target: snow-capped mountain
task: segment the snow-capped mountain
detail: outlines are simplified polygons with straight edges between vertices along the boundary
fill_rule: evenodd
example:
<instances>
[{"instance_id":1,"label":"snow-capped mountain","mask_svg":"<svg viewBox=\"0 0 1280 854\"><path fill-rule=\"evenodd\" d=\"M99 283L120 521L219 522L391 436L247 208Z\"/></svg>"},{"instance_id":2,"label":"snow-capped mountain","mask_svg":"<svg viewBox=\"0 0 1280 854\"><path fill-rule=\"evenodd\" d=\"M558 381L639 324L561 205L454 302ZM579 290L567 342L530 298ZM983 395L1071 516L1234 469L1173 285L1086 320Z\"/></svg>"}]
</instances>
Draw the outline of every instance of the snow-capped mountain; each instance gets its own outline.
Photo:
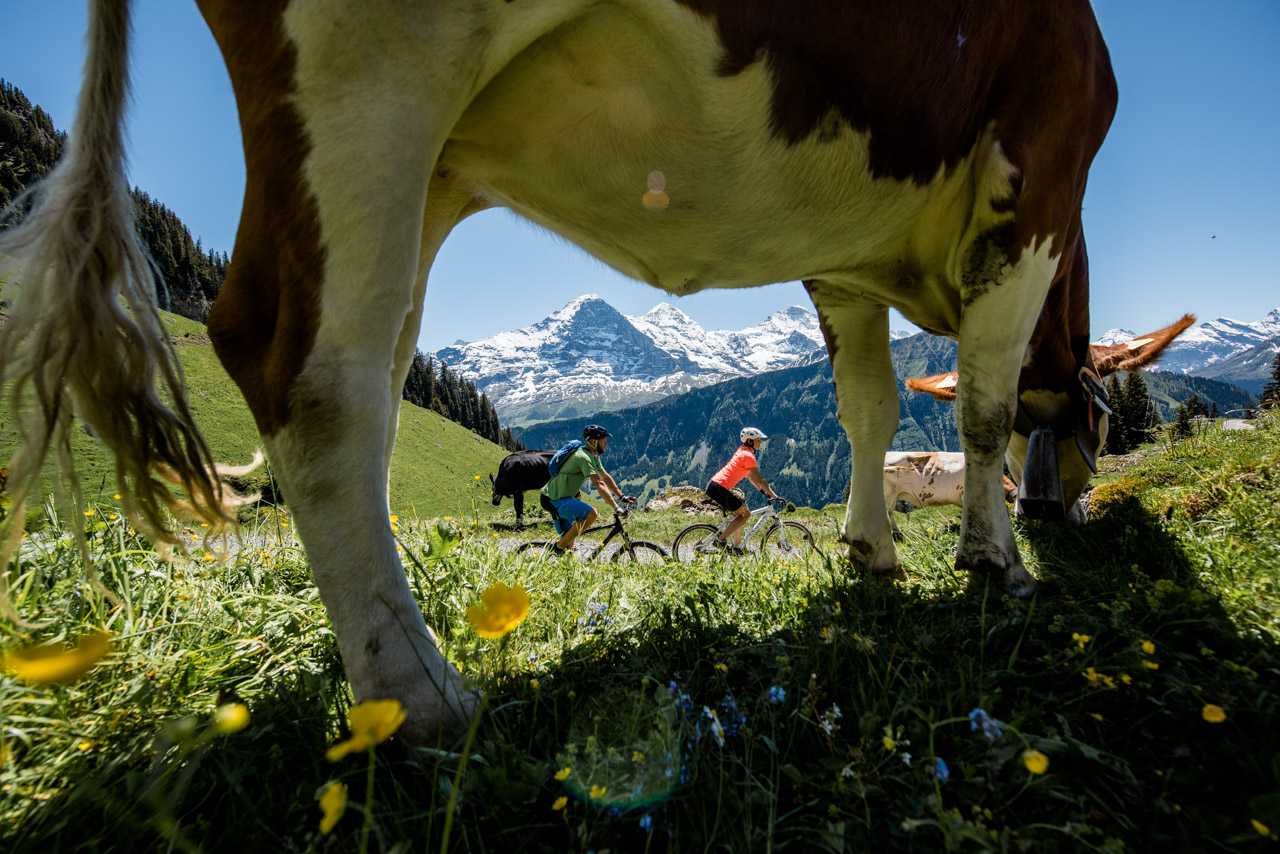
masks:
<instances>
[{"instance_id":1,"label":"snow-capped mountain","mask_svg":"<svg viewBox=\"0 0 1280 854\"><path fill-rule=\"evenodd\" d=\"M1195 375L1279 336L1280 332L1280 307L1256 322L1248 323L1228 318L1221 318L1196 325L1188 329L1165 349L1155 369ZM1102 336L1097 343L1110 345L1127 341L1135 337L1134 333L1121 329L1112 329ZM1216 377L1229 381L1228 377Z\"/></svg>"},{"instance_id":2,"label":"snow-capped mountain","mask_svg":"<svg viewBox=\"0 0 1280 854\"><path fill-rule=\"evenodd\" d=\"M676 307L663 302L642 316L627 318L595 294L579 297L537 324L470 343L461 342L431 354L486 393L504 422L515 424L569 417L651 401L730 378L779 369L821 355L825 347L815 313L798 305L777 312L759 325L740 331L707 331Z\"/></svg>"}]
</instances>

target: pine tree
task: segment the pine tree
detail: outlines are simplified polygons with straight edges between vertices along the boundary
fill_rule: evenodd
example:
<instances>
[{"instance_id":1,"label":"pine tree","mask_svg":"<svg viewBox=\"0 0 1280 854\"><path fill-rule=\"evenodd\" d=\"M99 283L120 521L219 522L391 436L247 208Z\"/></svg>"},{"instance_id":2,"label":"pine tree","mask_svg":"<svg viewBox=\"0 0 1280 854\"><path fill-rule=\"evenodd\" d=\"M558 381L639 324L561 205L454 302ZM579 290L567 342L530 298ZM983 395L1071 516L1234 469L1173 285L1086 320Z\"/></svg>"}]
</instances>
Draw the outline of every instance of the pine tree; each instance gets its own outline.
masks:
<instances>
[{"instance_id":1,"label":"pine tree","mask_svg":"<svg viewBox=\"0 0 1280 854\"><path fill-rule=\"evenodd\" d=\"M1123 384L1123 402L1125 409L1125 420L1128 427L1127 440L1131 449L1135 449L1140 445L1152 441L1155 436L1155 430L1159 422L1154 404L1149 395L1145 381L1140 372L1135 371L1128 373Z\"/></svg>"},{"instance_id":2,"label":"pine tree","mask_svg":"<svg viewBox=\"0 0 1280 854\"><path fill-rule=\"evenodd\" d=\"M1175 438L1189 438L1192 434L1192 417L1191 412L1186 403L1181 403L1178 407L1174 423L1172 427L1172 431Z\"/></svg>"},{"instance_id":3,"label":"pine tree","mask_svg":"<svg viewBox=\"0 0 1280 854\"><path fill-rule=\"evenodd\" d=\"M1130 426L1127 422L1127 411L1124 401L1124 393L1116 373L1109 377L1106 387L1112 412L1109 422L1104 454L1119 455L1128 453L1131 449L1129 442Z\"/></svg>"},{"instance_id":4,"label":"pine tree","mask_svg":"<svg viewBox=\"0 0 1280 854\"><path fill-rule=\"evenodd\" d=\"M1271 367L1270 379L1264 386L1260 395L1261 406L1265 408L1280 408L1280 350L1278 350Z\"/></svg>"}]
</instances>

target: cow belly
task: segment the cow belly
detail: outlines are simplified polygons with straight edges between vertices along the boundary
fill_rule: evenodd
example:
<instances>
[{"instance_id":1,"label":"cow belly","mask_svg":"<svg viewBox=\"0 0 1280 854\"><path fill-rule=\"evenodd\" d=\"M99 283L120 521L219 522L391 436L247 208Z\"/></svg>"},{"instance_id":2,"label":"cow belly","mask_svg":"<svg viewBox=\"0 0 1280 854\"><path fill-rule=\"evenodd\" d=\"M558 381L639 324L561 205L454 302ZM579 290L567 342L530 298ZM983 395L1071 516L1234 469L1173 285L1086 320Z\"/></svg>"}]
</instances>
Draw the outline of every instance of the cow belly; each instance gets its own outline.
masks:
<instances>
[{"instance_id":1,"label":"cow belly","mask_svg":"<svg viewBox=\"0 0 1280 854\"><path fill-rule=\"evenodd\" d=\"M678 295L714 287L739 287L818 277L840 282L893 306L926 305L935 314L941 291L953 290L955 247L973 223L972 170L962 166L926 185L871 176L866 136L841 123L792 145L770 134L771 80L762 62L727 77L716 72L723 51L710 24L675 4L659 3L623 11L605 4L540 38L509 62L471 103L449 136L439 167L478 193L568 238L622 272ZM930 328L954 326L958 310L941 312L952 321L923 318Z\"/></svg>"}]
</instances>

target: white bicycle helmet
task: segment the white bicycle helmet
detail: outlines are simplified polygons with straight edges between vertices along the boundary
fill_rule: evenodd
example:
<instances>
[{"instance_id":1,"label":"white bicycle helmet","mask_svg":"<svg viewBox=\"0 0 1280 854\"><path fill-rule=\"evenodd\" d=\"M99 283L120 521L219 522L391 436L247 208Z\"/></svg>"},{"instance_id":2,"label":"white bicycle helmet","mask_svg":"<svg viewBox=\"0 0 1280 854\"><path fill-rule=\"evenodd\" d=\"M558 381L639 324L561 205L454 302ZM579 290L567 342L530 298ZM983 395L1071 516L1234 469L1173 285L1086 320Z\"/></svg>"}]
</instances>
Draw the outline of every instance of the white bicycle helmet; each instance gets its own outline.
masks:
<instances>
[{"instance_id":1,"label":"white bicycle helmet","mask_svg":"<svg viewBox=\"0 0 1280 854\"><path fill-rule=\"evenodd\" d=\"M764 440L768 438L763 432L753 427L744 427L740 433L740 441L745 444L750 439L757 439Z\"/></svg>"}]
</instances>

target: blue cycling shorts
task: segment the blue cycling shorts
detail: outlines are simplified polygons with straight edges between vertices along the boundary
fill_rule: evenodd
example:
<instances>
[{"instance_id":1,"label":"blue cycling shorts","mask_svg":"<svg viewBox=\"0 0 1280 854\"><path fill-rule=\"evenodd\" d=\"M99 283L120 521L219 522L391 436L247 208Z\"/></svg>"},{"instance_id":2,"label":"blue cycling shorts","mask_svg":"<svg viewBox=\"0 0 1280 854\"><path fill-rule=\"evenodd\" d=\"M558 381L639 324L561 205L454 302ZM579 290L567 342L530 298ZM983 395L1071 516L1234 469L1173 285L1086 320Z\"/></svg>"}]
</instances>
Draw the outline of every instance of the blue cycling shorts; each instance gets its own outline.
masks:
<instances>
[{"instance_id":1,"label":"blue cycling shorts","mask_svg":"<svg viewBox=\"0 0 1280 854\"><path fill-rule=\"evenodd\" d=\"M562 536L574 522L586 518L594 510L589 504L576 498L571 497L551 501L556 511L557 518L554 523L557 533Z\"/></svg>"}]
</instances>

